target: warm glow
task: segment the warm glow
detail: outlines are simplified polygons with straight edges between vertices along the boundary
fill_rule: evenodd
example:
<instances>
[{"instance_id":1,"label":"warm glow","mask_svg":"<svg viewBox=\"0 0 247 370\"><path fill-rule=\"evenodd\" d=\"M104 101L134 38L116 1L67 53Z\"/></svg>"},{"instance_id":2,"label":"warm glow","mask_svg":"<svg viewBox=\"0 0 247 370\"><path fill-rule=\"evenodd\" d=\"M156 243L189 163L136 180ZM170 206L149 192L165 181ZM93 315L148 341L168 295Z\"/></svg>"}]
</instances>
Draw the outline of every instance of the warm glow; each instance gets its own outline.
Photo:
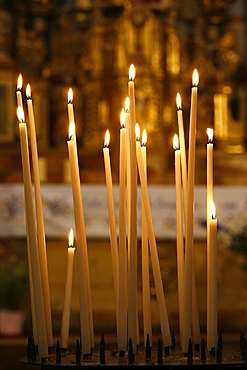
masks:
<instances>
[{"instance_id":1,"label":"warm glow","mask_svg":"<svg viewBox=\"0 0 247 370\"><path fill-rule=\"evenodd\" d=\"M212 143L213 139L213 129L211 128L207 128L206 132L208 136L208 142L211 143Z\"/></svg>"},{"instance_id":2,"label":"warm glow","mask_svg":"<svg viewBox=\"0 0 247 370\"><path fill-rule=\"evenodd\" d=\"M133 64L131 64L129 70L129 80L132 81L134 80L136 73L136 72L135 68Z\"/></svg>"},{"instance_id":3,"label":"warm glow","mask_svg":"<svg viewBox=\"0 0 247 370\"><path fill-rule=\"evenodd\" d=\"M110 133L108 129L107 128L105 135L104 143L104 147L108 147L110 143Z\"/></svg>"},{"instance_id":4,"label":"warm glow","mask_svg":"<svg viewBox=\"0 0 247 370\"><path fill-rule=\"evenodd\" d=\"M145 129L144 129L142 133L142 146L145 146L147 142L147 133Z\"/></svg>"},{"instance_id":5,"label":"warm glow","mask_svg":"<svg viewBox=\"0 0 247 370\"><path fill-rule=\"evenodd\" d=\"M73 99L73 91L71 87L68 92L68 103L72 103Z\"/></svg>"},{"instance_id":6,"label":"warm glow","mask_svg":"<svg viewBox=\"0 0 247 370\"><path fill-rule=\"evenodd\" d=\"M125 113L124 108L122 108L120 114L120 124L121 128L125 128Z\"/></svg>"},{"instance_id":7,"label":"warm glow","mask_svg":"<svg viewBox=\"0 0 247 370\"><path fill-rule=\"evenodd\" d=\"M178 150L179 148L179 143L178 136L176 133L173 138L173 146L174 150Z\"/></svg>"},{"instance_id":8,"label":"warm glow","mask_svg":"<svg viewBox=\"0 0 247 370\"><path fill-rule=\"evenodd\" d=\"M136 140L139 141L140 139L140 127L138 123L136 123L135 128Z\"/></svg>"},{"instance_id":9,"label":"warm glow","mask_svg":"<svg viewBox=\"0 0 247 370\"><path fill-rule=\"evenodd\" d=\"M29 83L26 88L26 94L27 98L31 98L31 88Z\"/></svg>"},{"instance_id":10,"label":"warm glow","mask_svg":"<svg viewBox=\"0 0 247 370\"><path fill-rule=\"evenodd\" d=\"M210 204L210 214L213 220L214 219L216 218L216 212L215 205L213 201L211 201Z\"/></svg>"},{"instance_id":11,"label":"warm glow","mask_svg":"<svg viewBox=\"0 0 247 370\"><path fill-rule=\"evenodd\" d=\"M176 101L177 109L180 110L182 109L182 104L181 97L179 93L177 93L176 97Z\"/></svg>"},{"instance_id":12,"label":"warm glow","mask_svg":"<svg viewBox=\"0 0 247 370\"><path fill-rule=\"evenodd\" d=\"M69 127L69 138L72 138L75 134L75 125L74 121L71 121Z\"/></svg>"},{"instance_id":13,"label":"warm glow","mask_svg":"<svg viewBox=\"0 0 247 370\"><path fill-rule=\"evenodd\" d=\"M25 118L23 108L19 106L17 109L17 116L20 122L24 122Z\"/></svg>"},{"instance_id":14,"label":"warm glow","mask_svg":"<svg viewBox=\"0 0 247 370\"><path fill-rule=\"evenodd\" d=\"M194 69L192 77L192 84L194 87L198 86L199 82L199 75L197 69Z\"/></svg>"},{"instance_id":15,"label":"warm glow","mask_svg":"<svg viewBox=\"0 0 247 370\"><path fill-rule=\"evenodd\" d=\"M71 227L69 234L68 243L69 247L72 247L73 249L74 243L74 233L72 228Z\"/></svg>"},{"instance_id":16,"label":"warm glow","mask_svg":"<svg viewBox=\"0 0 247 370\"><path fill-rule=\"evenodd\" d=\"M130 101L129 97L126 97L125 104L125 111L128 112L129 110L130 105Z\"/></svg>"},{"instance_id":17,"label":"warm glow","mask_svg":"<svg viewBox=\"0 0 247 370\"><path fill-rule=\"evenodd\" d=\"M23 83L23 79L21 74L19 74L17 81L17 90L21 90L22 88Z\"/></svg>"}]
</instances>

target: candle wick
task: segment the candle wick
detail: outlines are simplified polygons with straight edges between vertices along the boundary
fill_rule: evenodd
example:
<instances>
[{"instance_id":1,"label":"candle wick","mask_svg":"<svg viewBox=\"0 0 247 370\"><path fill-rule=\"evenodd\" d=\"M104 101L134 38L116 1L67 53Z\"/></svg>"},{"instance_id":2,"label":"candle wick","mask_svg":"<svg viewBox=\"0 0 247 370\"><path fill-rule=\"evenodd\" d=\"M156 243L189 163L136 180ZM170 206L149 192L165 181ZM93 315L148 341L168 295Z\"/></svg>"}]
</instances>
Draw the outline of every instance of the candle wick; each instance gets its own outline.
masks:
<instances>
[{"instance_id":1,"label":"candle wick","mask_svg":"<svg viewBox=\"0 0 247 370\"><path fill-rule=\"evenodd\" d=\"M70 98L68 101L68 104L72 104L72 100Z\"/></svg>"}]
</instances>

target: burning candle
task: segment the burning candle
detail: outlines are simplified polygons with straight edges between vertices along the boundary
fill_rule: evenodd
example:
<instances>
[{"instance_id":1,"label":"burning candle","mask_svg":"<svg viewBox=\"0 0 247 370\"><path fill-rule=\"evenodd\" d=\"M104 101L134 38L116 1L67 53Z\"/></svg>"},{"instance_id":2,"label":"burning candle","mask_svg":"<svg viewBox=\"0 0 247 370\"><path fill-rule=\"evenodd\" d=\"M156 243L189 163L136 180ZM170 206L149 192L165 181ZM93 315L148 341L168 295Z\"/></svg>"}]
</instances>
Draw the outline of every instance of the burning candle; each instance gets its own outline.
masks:
<instances>
[{"instance_id":1,"label":"burning candle","mask_svg":"<svg viewBox=\"0 0 247 370\"><path fill-rule=\"evenodd\" d=\"M68 92L68 106L67 104L68 110L68 117L69 123L73 121L74 123L75 121L74 116L73 99L73 91L71 87Z\"/></svg>"},{"instance_id":2,"label":"burning candle","mask_svg":"<svg viewBox=\"0 0 247 370\"><path fill-rule=\"evenodd\" d=\"M21 91L23 84L23 79L21 74L19 74L17 81L17 88L16 92L17 102L17 106L23 108L22 95Z\"/></svg>"},{"instance_id":3,"label":"burning candle","mask_svg":"<svg viewBox=\"0 0 247 370\"><path fill-rule=\"evenodd\" d=\"M62 319L61 332L61 348L63 349L67 349L68 347L69 328L70 316L71 297L72 287L73 272L74 250L75 252L74 243L74 233L72 228L71 227L69 234L68 252L67 269L66 279L65 290L65 295L63 311Z\"/></svg>"},{"instance_id":4,"label":"burning candle","mask_svg":"<svg viewBox=\"0 0 247 370\"><path fill-rule=\"evenodd\" d=\"M39 163L38 158L38 153L36 137L35 119L34 117L33 104L31 94L31 89L30 84L28 84L26 90L28 112L29 122L30 136L32 159L33 174L35 194L35 205L37 224L37 229L38 245L41 275L43 291L44 298L45 316L46 320L47 332L48 346L53 347L52 321L51 316L50 291L49 289L48 272L47 262L46 245L42 201L40 183Z\"/></svg>"},{"instance_id":5,"label":"burning candle","mask_svg":"<svg viewBox=\"0 0 247 370\"><path fill-rule=\"evenodd\" d=\"M42 287L41 274L40 269L38 248L36 236L36 226L34 214L34 208L32 192L32 188L30 168L29 153L27 133L27 128L24 119L24 114L23 109L19 106L17 109L17 114L19 121L19 128L21 149L21 153L23 173L24 189L25 203L26 219L27 225L26 225L28 237L28 242L30 249L30 264L32 272L32 279L33 289L31 289L31 294L33 291L33 300L35 307L35 313L37 334L39 353L41 357L47 357L48 353L48 349L45 314Z\"/></svg>"},{"instance_id":6,"label":"burning candle","mask_svg":"<svg viewBox=\"0 0 247 370\"><path fill-rule=\"evenodd\" d=\"M210 209L211 217L209 225L209 240L208 263L208 298L207 296L208 304L208 310L207 337L207 344L208 350L210 350L217 347L218 328L217 317L217 221L214 202L211 200Z\"/></svg>"}]
</instances>

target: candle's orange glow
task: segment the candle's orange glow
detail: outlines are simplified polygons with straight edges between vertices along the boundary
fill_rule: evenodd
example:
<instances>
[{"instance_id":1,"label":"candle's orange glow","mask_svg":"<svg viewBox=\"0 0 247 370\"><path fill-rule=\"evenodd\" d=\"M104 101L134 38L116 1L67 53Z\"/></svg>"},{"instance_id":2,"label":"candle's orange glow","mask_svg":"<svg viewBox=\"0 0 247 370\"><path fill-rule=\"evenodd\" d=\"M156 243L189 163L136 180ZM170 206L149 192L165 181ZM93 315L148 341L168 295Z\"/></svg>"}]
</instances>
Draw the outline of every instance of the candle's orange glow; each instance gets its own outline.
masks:
<instances>
[{"instance_id":1,"label":"candle's orange glow","mask_svg":"<svg viewBox=\"0 0 247 370\"><path fill-rule=\"evenodd\" d=\"M142 146L145 146L147 142L147 133L145 129L144 129L142 133Z\"/></svg>"},{"instance_id":2,"label":"candle's orange glow","mask_svg":"<svg viewBox=\"0 0 247 370\"><path fill-rule=\"evenodd\" d=\"M69 233L68 242L69 247L72 248L74 247L74 235L73 228L71 228Z\"/></svg>"},{"instance_id":3,"label":"candle's orange glow","mask_svg":"<svg viewBox=\"0 0 247 370\"><path fill-rule=\"evenodd\" d=\"M75 134L75 125L74 121L71 121L69 127L69 138L73 137Z\"/></svg>"},{"instance_id":4,"label":"candle's orange glow","mask_svg":"<svg viewBox=\"0 0 247 370\"><path fill-rule=\"evenodd\" d=\"M216 217L216 210L215 205L213 201L211 201L210 204L210 212L212 219L215 219Z\"/></svg>"},{"instance_id":5,"label":"candle's orange glow","mask_svg":"<svg viewBox=\"0 0 247 370\"><path fill-rule=\"evenodd\" d=\"M128 112L129 110L130 105L130 101L129 97L126 97L125 104L125 111Z\"/></svg>"},{"instance_id":6,"label":"candle's orange glow","mask_svg":"<svg viewBox=\"0 0 247 370\"><path fill-rule=\"evenodd\" d=\"M72 103L73 99L73 91L71 87L68 92L68 103Z\"/></svg>"},{"instance_id":7,"label":"candle's orange glow","mask_svg":"<svg viewBox=\"0 0 247 370\"><path fill-rule=\"evenodd\" d=\"M29 83L26 88L26 94L27 98L31 98L31 87Z\"/></svg>"},{"instance_id":8,"label":"candle's orange glow","mask_svg":"<svg viewBox=\"0 0 247 370\"><path fill-rule=\"evenodd\" d=\"M17 115L18 119L20 122L24 122L25 118L23 108L19 106L17 109Z\"/></svg>"},{"instance_id":9,"label":"candle's orange glow","mask_svg":"<svg viewBox=\"0 0 247 370\"><path fill-rule=\"evenodd\" d=\"M134 65L132 64L131 63L129 70L129 80L132 81L134 80L136 74L136 70Z\"/></svg>"},{"instance_id":10,"label":"candle's orange glow","mask_svg":"<svg viewBox=\"0 0 247 370\"><path fill-rule=\"evenodd\" d=\"M17 90L21 90L23 85L23 81L22 74L19 74L17 81Z\"/></svg>"},{"instance_id":11,"label":"candle's orange glow","mask_svg":"<svg viewBox=\"0 0 247 370\"><path fill-rule=\"evenodd\" d=\"M173 146L174 150L178 150L179 148L179 141L178 136L176 133L173 138Z\"/></svg>"},{"instance_id":12,"label":"candle's orange glow","mask_svg":"<svg viewBox=\"0 0 247 370\"><path fill-rule=\"evenodd\" d=\"M107 128L105 135L104 143L104 147L108 147L110 143L110 133L108 129Z\"/></svg>"},{"instance_id":13,"label":"candle's orange glow","mask_svg":"<svg viewBox=\"0 0 247 370\"><path fill-rule=\"evenodd\" d=\"M123 107L120 113L120 124L121 128L125 128L125 112Z\"/></svg>"},{"instance_id":14,"label":"candle's orange glow","mask_svg":"<svg viewBox=\"0 0 247 370\"><path fill-rule=\"evenodd\" d=\"M194 87L198 86L199 82L199 75L197 69L194 69L192 77L192 84Z\"/></svg>"},{"instance_id":15,"label":"candle's orange glow","mask_svg":"<svg viewBox=\"0 0 247 370\"><path fill-rule=\"evenodd\" d=\"M206 132L208 136L208 142L210 142L210 144L213 140L213 129L211 128L207 128Z\"/></svg>"},{"instance_id":16,"label":"candle's orange glow","mask_svg":"<svg viewBox=\"0 0 247 370\"><path fill-rule=\"evenodd\" d=\"M136 140L139 141L140 141L140 127L138 123L136 123L135 128Z\"/></svg>"},{"instance_id":17,"label":"candle's orange glow","mask_svg":"<svg viewBox=\"0 0 247 370\"><path fill-rule=\"evenodd\" d=\"M177 109L180 110L182 109L182 104L181 97L179 93L177 93L176 97L176 101Z\"/></svg>"}]
</instances>

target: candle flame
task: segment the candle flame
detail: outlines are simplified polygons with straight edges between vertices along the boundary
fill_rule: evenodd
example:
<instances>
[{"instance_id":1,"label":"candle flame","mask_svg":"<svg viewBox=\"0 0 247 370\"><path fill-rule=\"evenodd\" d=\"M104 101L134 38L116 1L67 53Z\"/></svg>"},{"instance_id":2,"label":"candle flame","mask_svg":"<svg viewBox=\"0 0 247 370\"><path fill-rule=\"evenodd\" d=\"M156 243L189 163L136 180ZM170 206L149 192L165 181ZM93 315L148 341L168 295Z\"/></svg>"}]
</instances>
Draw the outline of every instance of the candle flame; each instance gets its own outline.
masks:
<instances>
[{"instance_id":1,"label":"candle flame","mask_svg":"<svg viewBox=\"0 0 247 370\"><path fill-rule=\"evenodd\" d=\"M69 247L72 247L73 249L74 243L74 235L73 228L71 228L69 233L68 242Z\"/></svg>"},{"instance_id":2,"label":"candle flame","mask_svg":"<svg viewBox=\"0 0 247 370\"><path fill-rule=\"evenodd\" d=\"M71 104L73 100L73 92L72 88L69 88L68 95L68 103L70 103Z\"/></svg>"},{"instance_id":3,"label":"candle flame","mask_svg":"<svg viewBox=\"0 0 247 370\"><path fill-rule=\"evenodd\" d=\"M17 90L21 90L23 85L23 81L22 74L19 74L17 81Z\"/></svg>"},{"instance_id":4,"label":"candle flame","mask_svg":"<svg viewBox=\"0 0 247 370\"><path fill-rule=\"evenodd\" d=\"M179 93L177 93L176 97L176 101L177 109L180 110L182 109L182 104L181 97Z\"/></svg>"},{"instance_id":5,"label":"candle flame","mask_svg":"<svg viewBox=\"0 0 247 370\"><path fill-rule=\"evenodd\" d=\"M145 129L144 129L142 133L142 146L145 146L147 142L147 133Z\"/></svg>"},{"instance_id":6,"label":"candle flame","mask_svg":"<svg viewBox=\"0 0 247 370\"><path fill-rule=\"evenodd\" d=\"M123 107L120 113L120 124L121 128L125 128L125 112Z\"/></svg>"},{"instance_id":7,"label":"candle flame","mask_svg":"<svg viewBox=\"0 0 247 370\"><path fill-rule=\"evenodd\" d=\"M135 128L136 140L139 141L140 141L140 127L138 123L136 123Z\"/></svg>"},{"instance_id":8,"label":"candle flame","mask_svg":"<svg viewBox=\"0 0 247 370\"><path fill-rule=\"evenodd\" d=\"M27 84L26 90L26 94L27 98L31 98L31 88L30 84Z\"/></svg>"},{"instance_id":9,"label":"candle flame","mask_svg":"<svg viewBox=\"0 0 247 370\"><path fill-rule=\"evenodd\" d=\"M134 80L136 73L135 66L132 64L131 63L129 70L129 80L132 81Z\"/></svg>"},{"instance_id":10,"label":"candle flame","mask_svg":"<svg viewBox=\"0 0 247 370\"><path fill-rule=\"evenodd\" d=\"M174 150L178 150L179 148L179 142L178 135L176 134L174 134L173 141L173 146Z\"/></svg>"},{"instance_id":11,"label":"candle flame","mask_svg":"<svg viewBox=\"0 0 247 370\"><path fill-rule=\"evenodd\" d=\"M213 201L211 201L210 204L210 212L212 219L215 219L216 217L216 210L215 205Z\"/></svg>"},{"instance_id":12,"label":"candle flame","mask_svg":"<svg viewBox=\"0 0 247 370\"><path fill-rule=\"evenodd\" d=\"M206 132L208 136L208 142L211 143L213 142L213 129L211 128L207 128Z\"/></svg>"},{"instance_id":13,"label":"candle flame","mask_svg":"<svg viewBox=\"0 0 247 370\"><path fill-rule=\"evenodd\" d=\"M18 120L22 123L23 123L25 119L24 112L22 107L18 106L17 110L17 114Z\"/></svg>"},{"instance_id":14,"label":"candle flame","mask_svg":"<svg viewBox=\"0 0 247 370\"><path fill-rule=\"evenodd\" d=\"M70 122L69 129L69 138L71 139L75 134L75 124L73 120Z\"/></svg>"},{"instance_id":15,"label":"candle flame","mask_svg":"<svg viewBox=\"0 0 247 370\"><path fill-rule=\"evenodd\" d=\"M110 133L108 129L107 128L105 135L104 143L104 147L109 147L110 141Z\"/></svg>"},{"instance_id":16,"label":"candle flame","mask_svg":"<svg viewBox=\"0 0 247 370\"><path fill-rule=\"evenodd\" d=\"M192 77L192 84L194 87L198 86L199 82L199 75L197 69L194 69Z\"/></svg>"},{"instance_id":17,"label":"candle flame","mask_svg":"<svg viewBox=\"0 0 247 370\"><path fill-rule=\"evenodd\" d=\"M125 111L128 112L129 110L130 105L130 101L129 97L126 97L125 104Z\"/></svg>"}]
</instances>

